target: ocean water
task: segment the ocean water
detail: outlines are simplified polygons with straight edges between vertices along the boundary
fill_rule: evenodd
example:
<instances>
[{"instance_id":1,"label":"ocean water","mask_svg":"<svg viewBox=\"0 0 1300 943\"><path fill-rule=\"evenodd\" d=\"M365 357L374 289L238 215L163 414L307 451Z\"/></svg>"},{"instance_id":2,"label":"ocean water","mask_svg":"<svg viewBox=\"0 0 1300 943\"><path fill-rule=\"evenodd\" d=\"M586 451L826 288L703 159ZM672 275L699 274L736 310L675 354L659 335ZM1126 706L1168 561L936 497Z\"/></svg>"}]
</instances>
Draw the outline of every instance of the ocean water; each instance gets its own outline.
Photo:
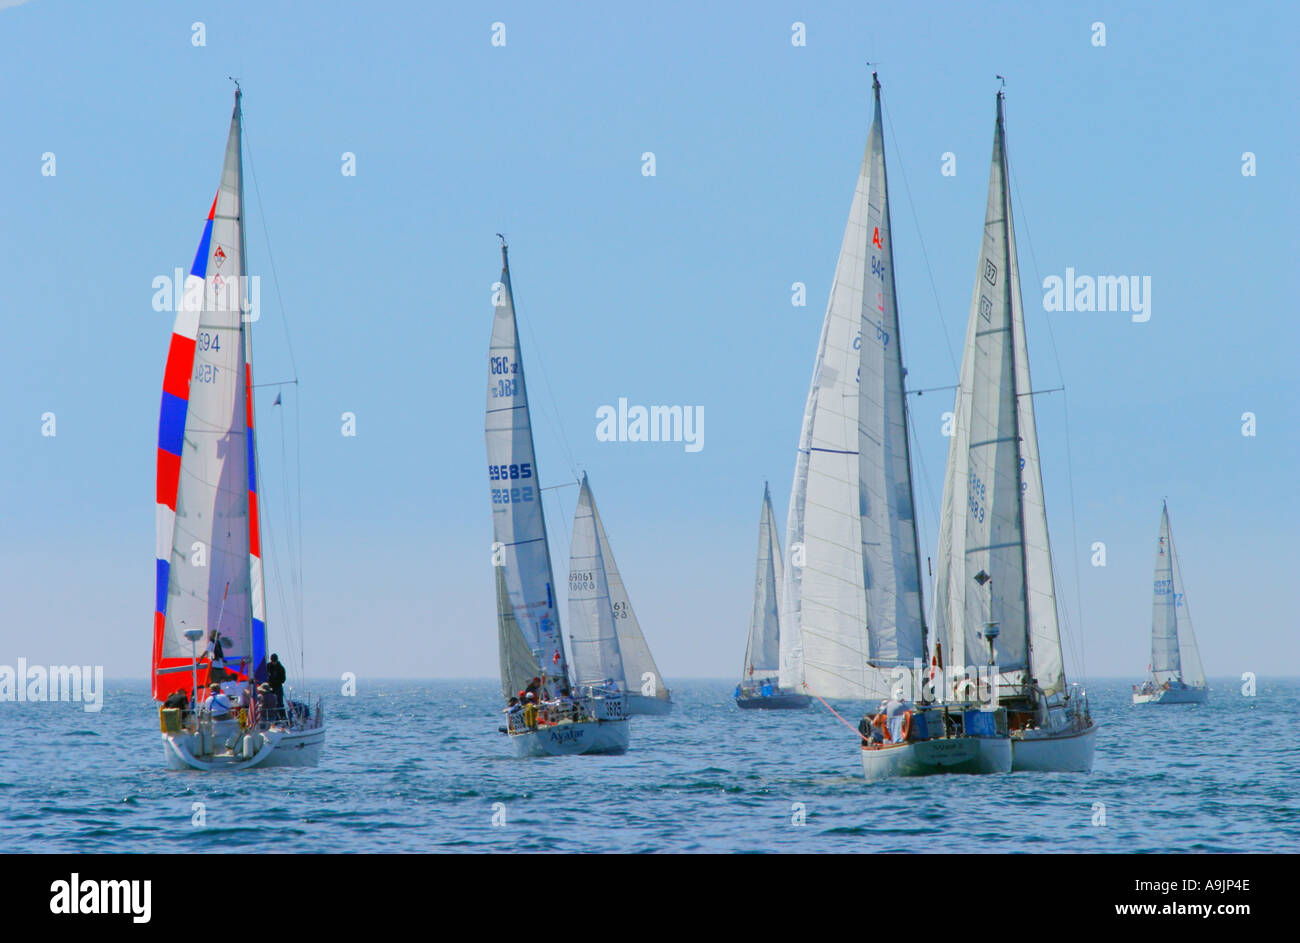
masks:
<instances>
[{"instance_id":1,"label":"ocean water","mask_svg":"<svg viewBox=\"0 0 1300 943\"><path fill-rule=\"evenodd\" d=\"M820 705L805 712L740 712L730 700L731 681L687 681L675 686L676 709L669 717L634 719L630 752L622 756L516 759L501 733L497 684L488 680L363 683L356 697L327 696L329 736L320 767L213 774L165 769L154 709L142 682L108 683L103 711L89 714L76 704L0 703L0 852L169 852L203 850L238 852L567 852L1243 852L1300 850L1300 680L1260 680L1256 697L1242 697L1240 681L1214 680L1209 705L1134 708L1126 682L1102 681L1089 686L1094 715L1101 725L1093 773L950 776L866 784L853 734Z\"/></svg>"}]
</instances>

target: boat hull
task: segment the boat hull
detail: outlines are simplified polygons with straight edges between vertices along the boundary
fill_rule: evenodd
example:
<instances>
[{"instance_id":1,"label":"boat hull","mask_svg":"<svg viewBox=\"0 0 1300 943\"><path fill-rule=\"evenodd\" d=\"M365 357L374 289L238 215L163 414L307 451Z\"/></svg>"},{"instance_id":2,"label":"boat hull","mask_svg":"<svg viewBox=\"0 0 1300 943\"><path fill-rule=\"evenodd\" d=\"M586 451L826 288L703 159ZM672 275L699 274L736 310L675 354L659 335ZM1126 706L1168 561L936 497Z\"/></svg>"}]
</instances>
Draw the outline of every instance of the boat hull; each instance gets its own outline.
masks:
<instances>
[{"instance_id":1,"label":"boat hull","mask_svg":"<svg viewBox=\"0 0 1300 943\"><path fill-rule=\"evenodd\" d=\"M563 723L541 727L535 730L509 734L516 756L523 757L598 754L621 754L627 751L629 740L629 722L625 719L602 721L591 720L574 723Z\"/></svg>"},{"instance_id":2,"label":"boat hull","mask_svg":"<svg viewBox=\"0 0 1300 943\"><path fill-rule=\"evenodd\" d=\"M794 693L782 693L768 696L744 697L735 698L735 702L740 709L745 710L763 709L768 710L782 710L805 709L811 704L811 696Z\"/></svg>"},{"instance_id":3,"label":"boat hull","mask_svg":"<svg viewBox=\"0 0 1300 943\"><path fill-rule=\"evenodd\" d=\"M1189 687L1182 689L1159 690L1151 694L1133 693L1132 698L1132 704L1202 704L1208 702L1208 688Z\"/></svg>"},{"instance_id":4,"label":"boat hull","mask_svg":"<svg viewBox=\"0 0 1300 943\"><path fill-rule=\"evenodd\" d=\"M250 748L245 751L242 737L232 753L214 755L203 750L199 735L194 733L162 734L165 759L169 770L234 771L245 769L277 766L288 767L313 767L318 765L326 734L325 726L301 730L270 730L248 735L255 738Z\"/></svg>"},{"instance_id":5,"label":"boat hull","mask_svg":"<svg viewBox=\"0 0 1300 943\"><path fill-rule=\"evenodd\" d=\"M1085 729L1054 732L1027 731L1028 735L1013 737L1011 741L1013 758L1012 771L1053 772L1088 772L1092 771L1098 725L1093 723Z\"/></svg>"},{"instance_id":6,"label":"boat hull","mask_svg":"<svg viewBox=\"0 0 1300 943\"><path fill-rule=\"evenodd\" d=\"M626 699L626 713L630 715L662 716L671 713L674 703L669 699L662 699L640 695L628 695Z\"/></svg>"},{"instance_id":7,"label":"boat hull","mask_svg":"<svg viewBox=\"0 0 1300 943\"><path fill-rule=\"evenodd\" d=\"M981 737L970 736L909 742L876 748L865 747L861 750L864 774L869 782L895 778L944 774L993 774L1010 772L1012 768L1012 748L1008 737Z\"/></svg>"}]
</instances>

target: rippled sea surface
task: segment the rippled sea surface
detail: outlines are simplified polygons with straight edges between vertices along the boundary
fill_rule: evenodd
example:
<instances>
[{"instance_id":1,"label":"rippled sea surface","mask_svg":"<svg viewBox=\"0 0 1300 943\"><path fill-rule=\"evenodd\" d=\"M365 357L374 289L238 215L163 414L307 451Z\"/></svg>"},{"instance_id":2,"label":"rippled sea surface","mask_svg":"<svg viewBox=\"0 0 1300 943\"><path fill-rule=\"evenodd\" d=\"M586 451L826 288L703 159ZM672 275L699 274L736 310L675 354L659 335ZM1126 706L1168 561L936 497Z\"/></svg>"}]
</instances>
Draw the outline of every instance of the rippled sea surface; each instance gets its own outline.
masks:
<instances>
[{"instance_id":1,"label":"rippled sea surface","mask_svg":"<svg viewBox=\"0 0 1300 943\"><path fill-rule=\"evenodd\" d=\"M1103 681L1090 686L1094 715L1101 725L1093 773L936 777L866 784L853 735L821 705L805 712L740 712L730 699L731 681L678 683L673 715L633 720L631 749L624 756L516 759L500 733L499 697L495 681L394 681L363 684L356 697L327 697L328 739L320 767L216 774L165 770L154 708L143 683L108 683L103 711L89 714L76 704L0 703L0 851L153 852L194 850L304 852L553 851L686 852L1170 852L1300 851L1300 680L1261 680L1255 697L1242 697L1240 681L1214 680L1208 706L1132 707L1127 683ZM862 705L842 705L854 723Z\"/></svg>"}]
</instances>

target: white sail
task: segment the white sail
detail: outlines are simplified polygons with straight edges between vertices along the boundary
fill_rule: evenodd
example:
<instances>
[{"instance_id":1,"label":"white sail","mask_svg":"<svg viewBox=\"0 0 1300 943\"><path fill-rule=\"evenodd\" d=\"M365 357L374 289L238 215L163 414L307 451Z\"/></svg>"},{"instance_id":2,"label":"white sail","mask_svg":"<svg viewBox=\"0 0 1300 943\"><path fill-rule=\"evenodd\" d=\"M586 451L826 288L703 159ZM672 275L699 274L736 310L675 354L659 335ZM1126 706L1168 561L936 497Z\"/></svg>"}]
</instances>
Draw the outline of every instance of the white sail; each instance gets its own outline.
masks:
<instances>
[{"instance_id":1,"label":"white sail","mask_svg":"<svg viewBox=\"0 0 1300 943\"><path fill-rule=\"evenodd\" d=\"M242 222L242 179L240 111L237 101L230 128L219 190L214 204L210 239L200 246L206 266L186 413L168 573L166 616L161 656L190 659L192 650L183 633L190 628L206 629L208 646L219 629L226 663L253 666L254 589L250 575L250 432L246 396L246 342L241 301L246 282ZM256 598L261 602L260 566Z\"/></svg>"},{"instance_id":2,"label":"white sail","mask_svg":"<svg viewBox=\"0 0 1300 943\"><path fill-rule=\"evenodd\" d=\"M1167 508L1162 513L1154 571L1151 670L1157 684L1180 679L1181 672L1171 546Z\"/></svg>"},{"instance_id":3,"label":"white sail","mask_svg":"<svg viewBox=\"0 0 1300 943\"><path fill-rule=\"evenodd\" d=\"M945 646L944 659L947 665L985 664L990 656L983 632L987 623L996 622L999 629L993 656L1005 682L1023 684L1032 677L1047 695L1061 691L1065 684L1030 379L1024 321L1006 167L1002 99L999 95L985 224L954 411L954 434L950 447L943 502L936 587L936 634Z\"/></svg>"},{"instance_id":4,"label":"white sail","mask_svg":"<svg viewBox=\"0 0 1300 943\"><path fill-rule=\"evenodd\" d=\"M838 260L803 423L787 526L787 547L792 556L783 587L780 684L828 697L870 698L888 694L896 666L908 666L925 652L916 531L914 519L898 322L894 293L892 249L879 89L876 81L874 118Z\"/></svg>"},{"instance_id":5,"label":"white sail","mask_svg":"<svg viewBox=\"0 0 1300 943\"><path fill-rule=\"evenodd\" d=\"M625 692L666 702L671 700L670 692L650 651L624 584L598 510L588 488L600 557L603 563L621 663L621 675Z\"/></svg>"},{"instance_id":6,"label":"white sail","mask_svg":"<svg viewBox=\"0 0 1300 943\"><path fill-rule=\"evenodd\" d=\"M768 488L765 484L760 520L754 593L749 633L742 679L746 681L771 675L779 671L781 600L781 591L784 578L784 569L779 536Z\"/></svg>"},{"instance_id":7,"label":"white sail","mask_svg":"<svg viewBox=\"0 0 1300 943\"><path fill-rule=\"evenodd\" d=\"M520 349L505 246L502 247L503 266L490 345L485 430L494 533L493 564L499 568L498 585L504 584L504 602L498 593L499 638L503 694L511 696L544 671L549 678L567 679L567 667L555 594Z\"/></svg>"},{"instance_id":8,"label":"white sail","mask_svg":"<svg viewBox=\"0 0 1300 943\"><path fill-rule=\"evenodd\" d=\"M575 680L581 685L615 681L626 685L605 560L597 531L598 526L593 498L584 474L575 511L571 546L568 593L569 607L569 631Z\"/></svg>"},{"instance_id":9,"label":"white sail","mask_svg":"<svg viewBox=\"0 0 1300 943\"><path fill-rule=\"evenodd\" d=\"M1152 670L1157 685L1175 679L1194 687L1204 686L1205 678L1192 625L1166 506L1162 510L1161 527L1156 560L1154 591L1152 644Z\"/></svg>"}]
</instances>

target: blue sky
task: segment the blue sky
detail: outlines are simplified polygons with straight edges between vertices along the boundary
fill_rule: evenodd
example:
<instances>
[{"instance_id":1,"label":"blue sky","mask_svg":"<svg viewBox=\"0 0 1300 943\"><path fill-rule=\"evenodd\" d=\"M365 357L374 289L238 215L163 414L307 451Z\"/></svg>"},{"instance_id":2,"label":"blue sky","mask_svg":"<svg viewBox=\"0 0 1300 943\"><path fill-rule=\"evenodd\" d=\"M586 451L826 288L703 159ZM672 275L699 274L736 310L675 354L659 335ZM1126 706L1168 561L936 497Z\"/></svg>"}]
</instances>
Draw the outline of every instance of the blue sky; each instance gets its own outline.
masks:
<instances>
[{"instance_id":1,"label":"blue sky","mask_svg":"<svg viewBox=\"0 0 1300 943\"><path fill-rule=\"evenodd\" d=\"M810 3L482 5L132 2L114 5L38 0L0 10L0 74L6 82L0 256L8 358L0 380L0 598L0 663L101 663L110 677L144 676L150 652L156 415L172 316L151 310L152 280L190 262L218 179L235 74L245 87L250 271L266 279L256 341L258 383L293 375L267 258L268 230L300 381L308 674L423 677L494 676L497 663L482 401L499 231L509 234L542 481L557 485L587 470L635 608L667 678L738 674L750 606L759 504L766 479L783 522L799 426L829 285L870 118L870 60L881 63L904 355L913 389L954 384L983 222L997 73L1007 76L1008 134L1034 386L1068 388L1037 399L1045 485L1064 610L1095 676L1141 676L1149 659L1151 568L1162 497L1167 497L1204 661L1211 676L1300 673L1290 588L1297 568L1296 233L1295 11L1286 4L910 4ZM618 402L704 407L706 447L597 442L595 410ZM1042 278L1076 273L1151 276L1153 315L1042 311ZM950 391L914 399L923 546L933 554L947 440L939 432ZM264 501L284 560L280 413L258 398ZM547 503L556 571L566 566L575 489L559 489ZM1106 567L1089 566L1090 544L1106 543ZM807 283L807 307L790 305L792 282ZM282 609L273 583L269 603L273 638ZM357 436L340 435L342 412L356 413ZM790 44L793 22L806 23L807 46ZM57 436L40 435L44 412L56 414ZM1240 434L1245 411L1257 415L1257 436ZM340 173L343 152L356 154L356 177ZM493 22L506 24L506 46L491 45ZM956 176L940 174L943 153L956 154ZM1241 175L1245 151L1256 154L1257 176ZM655 152L656 177L640 173L645 151ZM1095 21L1106 24L1106 46L1091 45ZM191 44L193 22L204 23L206 47ZM44 153L55 154L56 176L41 176Z\"/></svg>"}]
</instances>

